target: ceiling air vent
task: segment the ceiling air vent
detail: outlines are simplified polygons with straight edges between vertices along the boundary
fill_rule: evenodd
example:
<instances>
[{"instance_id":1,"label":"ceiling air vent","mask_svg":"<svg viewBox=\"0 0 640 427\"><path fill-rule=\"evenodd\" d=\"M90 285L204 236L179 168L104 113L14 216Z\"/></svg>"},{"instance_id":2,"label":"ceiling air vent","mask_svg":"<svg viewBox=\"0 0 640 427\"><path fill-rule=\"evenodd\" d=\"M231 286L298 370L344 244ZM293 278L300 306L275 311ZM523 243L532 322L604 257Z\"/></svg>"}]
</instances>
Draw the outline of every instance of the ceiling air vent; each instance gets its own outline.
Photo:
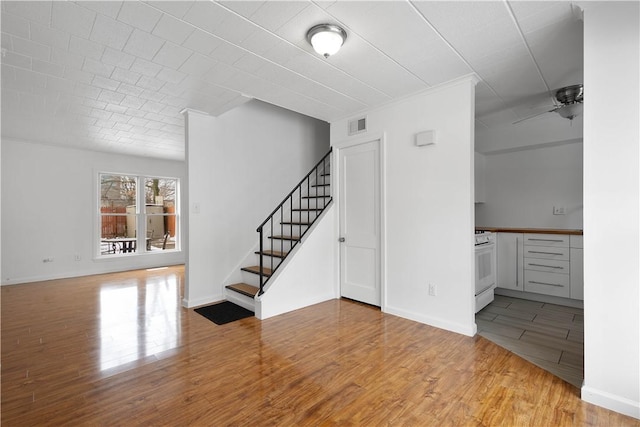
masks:
<instances>
[{"instance_id":1,"label":"ceiling air vent","mask_svg":"<svg viewBox=\"0 0 640 427\"><path fill-rule=\"evenodd\" d=\"M360 133L365 132L367 128L366 121L366 117L361 117L363 118L360 118L349 121L348 126L349 124L348 135L352 135Z\"/></svg>"}]
</instances>

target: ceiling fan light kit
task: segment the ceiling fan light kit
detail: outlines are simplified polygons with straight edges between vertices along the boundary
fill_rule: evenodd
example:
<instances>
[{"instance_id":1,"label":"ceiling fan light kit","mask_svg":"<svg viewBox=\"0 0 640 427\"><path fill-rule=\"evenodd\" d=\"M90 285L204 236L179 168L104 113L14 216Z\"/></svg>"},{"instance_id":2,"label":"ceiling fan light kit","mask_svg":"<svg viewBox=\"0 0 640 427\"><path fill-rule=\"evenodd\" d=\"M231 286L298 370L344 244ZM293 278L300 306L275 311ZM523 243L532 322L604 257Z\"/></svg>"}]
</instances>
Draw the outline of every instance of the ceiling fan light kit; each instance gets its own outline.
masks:
<instances>
[{"instance_id":1,"label":"ceiling fan light kit","mask_svg":"<svg viewBox=\"0 0 640 427\"><path fill-rule=\"evenodd\" d=\"M556 112L562 117L566 119L572 120L581 114L583 110L583 105L580 103L575 103L573 104L565 105L557 109Z\"/></svg>"},{"instance_id":2,"label":"ceiling fan light kit","mask_svg":"<svg viewBox=\"0 0 640 427\"><path fill-rule=\"evenodd\" d=\"M320 24L311 28L307 33L307 40L318 54L322 55L326 58L338 52L347 37L346 31L337 25L331 24Z\"/></svg>"},{"instance_id":3,"label":"ceiling fan light kit","mask_svg":"<svg viewBox=\"0 0 640 427\"><path fill-rule=\"evenodd\" d=\"M548 111L524 118L513 123L513 125L549 112L557 112L561 117L571 120L583 113L583 100L584 90L582 84L561 87L555 91L555 99L557 102L556 107Z\"/></svg>"}]
</instances>

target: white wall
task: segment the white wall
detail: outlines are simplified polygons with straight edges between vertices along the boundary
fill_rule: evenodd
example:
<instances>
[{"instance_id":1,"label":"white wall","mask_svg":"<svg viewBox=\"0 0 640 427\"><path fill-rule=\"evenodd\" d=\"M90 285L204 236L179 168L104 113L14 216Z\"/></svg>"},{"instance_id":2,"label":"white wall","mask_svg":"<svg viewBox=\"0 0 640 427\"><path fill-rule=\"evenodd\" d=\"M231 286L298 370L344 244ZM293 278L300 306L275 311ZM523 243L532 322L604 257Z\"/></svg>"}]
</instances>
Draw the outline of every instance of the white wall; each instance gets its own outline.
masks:
<instances>
[{"instance_id":1,"label":"white wall","mask_svg":"<svg viewBox=\"0 0 640 427\"><path fill-rule=\"evenodd\" d=\"M584 294L585 332L585 375L582 396L585 400L635 417L640 418L640 176L639 126L640 108L639 100L640 86L640 4L636 2L584 2L585 54L585 85L586 91L584 126L584 256L585 290Z\"/></svg>"},{"instance_id":2,"label":"white wall","mask_svg":"<svg viewBox=\"0 0 640 427\"><path fill-rule=\"evenodd\" d=\"M485 203L476 203L476 226L582 229L583 223L583 167L582 142L555 146L546 146L502 153L484 155ZM553 206L562 206L566 208L566 215L553 215Z\"/></svg>"},{"instance_id":3,"label":"white wall","mask_svg":"<svg viewBox=\"0 0 640 427\"><path fill-rule=\"evenodd\" d=\"M295 251L276 272L269 282L267 291L256 302L256 316L261 319L267 318L332 299L339 298L339 292L336 280L337 271L336 256L338 248L335 224L337 219L337 210L334 203L324 212L322 216L307 233L302 242L296 246Z\"/></svg>"},{"instance_id":4,"label":"white wall","mask_svg":"<svg viewBox=\"0 0 640 427\"><path fill-rule=\"evenodd\" d=\"M257 101L251 101L216 118L199 112L187 112L187 156L189 180L189 244L187 256L187 291L183 303L190 307L222 299L224 287L229 277L238 268L238 264L256 245L258 238L256 228L329 150L329 132L327 123L274 106ZM194 211L194 205L199 205L200 213Z\"/></svg>"},{"instance_id":5,"label":"white wall","mask_svg":"<svg viewBox=\"0 0 640 427\"><path fill-rule=\"evenodd\" d=\"M514 125L510 124L500 127L487 128L480 125L476 126L475 141L475 150L484 154L507 149L523 148L545 144L551 144L568 141L580 140L583 136L583 116L579 116L571 122L555 113L549 113Z\"/></svg>"},{"instance_id":6,"label":"white wall","mask_svg":"<svg viewBox=\"0 0 640 427\"><path fill-rule=\"evenodd\" d=\"M98 237L97 232L97 174L102 171L177 177L181 179L185 178L185 162L179 162L109 154L34 143L2 140L2 284L10 284L159 266L184 263L184 253L176 252L95 259ZM53 262L43 263L43 258L54 258ZM80 254L81 261L75 261L75 254Z\"/></svg>"},{"instance_id":7,"label":"white wall","mask_svg":"<svg viewBox=\"0 0 640 427\"><path fill-rule=\"evenodd\" d=\"M468 335L475 335L472 237L474 224L473 199L474 146L473 125L475 85L470 77L366 113L368 126L367 134L347 137L347 119L331 123L331 143L335 146L354 140L376 139L383 134L383 221L385 230L383 236L383 280L382 311ZM437 144L430 146L418 147L414 146L415 134L427 130L436 130ZM437 285L437 296L428 296L428 283Z\"/></svg>"}]
</instances>

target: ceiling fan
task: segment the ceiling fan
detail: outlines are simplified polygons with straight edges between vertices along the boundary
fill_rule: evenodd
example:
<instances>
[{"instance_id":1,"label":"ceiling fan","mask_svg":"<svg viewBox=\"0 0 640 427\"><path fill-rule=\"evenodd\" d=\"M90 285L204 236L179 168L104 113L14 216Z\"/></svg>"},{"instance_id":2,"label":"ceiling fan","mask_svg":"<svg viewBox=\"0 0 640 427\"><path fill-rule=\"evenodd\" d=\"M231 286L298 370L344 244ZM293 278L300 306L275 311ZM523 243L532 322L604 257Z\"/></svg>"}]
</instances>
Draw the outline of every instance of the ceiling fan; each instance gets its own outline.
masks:
<instances>
[{"instance_id":1,"label":"ceiling fan","mask_svg":"<svg viewBox=\"0 0 640 427\"><path fill-rule=\"evenodd\" d=\"M556 112L562 117L570 120L571 121L576 117L582 113L583 107L583 84L577 84L560 88L555 91L555 106L553 109L524 118L512 123L516 124L547 113Z\"/></svg>"}]
</instances>

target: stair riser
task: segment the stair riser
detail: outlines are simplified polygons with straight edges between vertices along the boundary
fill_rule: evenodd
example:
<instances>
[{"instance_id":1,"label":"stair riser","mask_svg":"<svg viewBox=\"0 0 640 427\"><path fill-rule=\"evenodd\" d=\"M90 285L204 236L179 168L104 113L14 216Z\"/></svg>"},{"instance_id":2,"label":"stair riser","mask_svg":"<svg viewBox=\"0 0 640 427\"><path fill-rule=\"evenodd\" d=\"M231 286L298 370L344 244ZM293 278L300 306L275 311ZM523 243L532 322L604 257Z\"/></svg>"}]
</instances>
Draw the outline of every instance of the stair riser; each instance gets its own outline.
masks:
<instances>
[{"instance_id":1,"label":"stair riser","mask_svg":"<svg viewBox=\"0 0 640 427\"><path fill-rule=\"evenodd\" d=\"M229 301L234 303L248 310L255 312L255 301L254 299L234 291L225 288L225 298Z\"/></svg>"}]
</instances>

